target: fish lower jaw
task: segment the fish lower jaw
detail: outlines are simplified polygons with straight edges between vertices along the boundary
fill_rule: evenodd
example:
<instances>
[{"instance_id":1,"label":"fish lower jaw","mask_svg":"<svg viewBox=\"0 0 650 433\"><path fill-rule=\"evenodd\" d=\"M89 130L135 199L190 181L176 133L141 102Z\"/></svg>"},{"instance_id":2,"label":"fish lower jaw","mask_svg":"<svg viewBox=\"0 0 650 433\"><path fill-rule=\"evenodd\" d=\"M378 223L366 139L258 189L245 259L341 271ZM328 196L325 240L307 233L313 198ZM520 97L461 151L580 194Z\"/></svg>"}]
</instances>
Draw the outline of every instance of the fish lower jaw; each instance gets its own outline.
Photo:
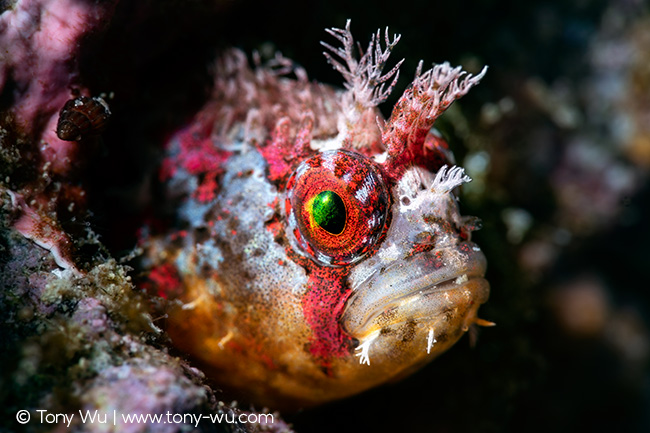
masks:
<instances>
[{"instance_id":1,"label":"fish lower jaw","mask_svg":"<svg viewBox=\"0 0 650 433\"><path fill-rule=\"evenodd\" d=\"M400 351L410 363L425 362L445 351L459 339L473 324L482 321L476 317L479 306L486 301L489 293L489 285L483 277L472 277L465 274L433 285L400 298L378 310L365 325L349 335L360 341L355 352L360 364L377 365L387 358L391 363L396 351Z\"/></svg>"},{"instance_id":2,"label":"fish lower jaw","mask_svg":"<svg viewBox=\"0 0 650 433\"><path fill-rule=\"evenodd\" d=\"M444 280L433 283L423 287L419 287L389 301L373 305L371 310L366 312L366 319L353 329L347 329L347 333L358 339L369 335L388 326L394 326L406 322L412 322L419 323L436 321L444 317L448 318L451 312L455 312L467 305L480 305L487 301L489 294L489 285L481 273L468 273L453 276Z\"/></svg>"}]
</instances>

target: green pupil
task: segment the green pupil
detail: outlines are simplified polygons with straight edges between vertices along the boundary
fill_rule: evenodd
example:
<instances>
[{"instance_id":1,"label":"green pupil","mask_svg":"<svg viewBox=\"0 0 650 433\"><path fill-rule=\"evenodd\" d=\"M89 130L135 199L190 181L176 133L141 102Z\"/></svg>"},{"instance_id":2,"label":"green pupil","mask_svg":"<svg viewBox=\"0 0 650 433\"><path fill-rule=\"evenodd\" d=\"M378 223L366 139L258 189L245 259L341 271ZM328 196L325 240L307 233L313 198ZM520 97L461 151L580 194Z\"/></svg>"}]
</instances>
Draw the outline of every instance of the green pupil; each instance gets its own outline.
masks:
<instances>
[{"instance_id":1,"label":"green pupil","mask_svg":"<svg viewBox=\"0 0 650 433\"><path fill-rule=\"evenodd\" d=\"M322 228L331 234L338 235L344 230L346 221L346 209L343 201L337 193L327 190L318 194L315 198L312 205L312 211L315 222Z\"/></svg>"}]
</instances>

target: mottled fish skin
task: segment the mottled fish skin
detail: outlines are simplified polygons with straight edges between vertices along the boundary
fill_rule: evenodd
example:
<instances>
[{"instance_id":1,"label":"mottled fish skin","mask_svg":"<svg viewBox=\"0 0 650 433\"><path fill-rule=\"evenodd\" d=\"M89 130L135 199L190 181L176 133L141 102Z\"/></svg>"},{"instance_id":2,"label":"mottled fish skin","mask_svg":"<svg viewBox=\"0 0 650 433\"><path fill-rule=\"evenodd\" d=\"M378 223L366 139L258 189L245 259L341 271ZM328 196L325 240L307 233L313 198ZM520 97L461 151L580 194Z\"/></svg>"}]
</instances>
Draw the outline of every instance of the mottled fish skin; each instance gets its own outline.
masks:
<instances>
[{"instance_id":1,"label":"mottled fish skin","mask_svg":"<svg viewBox=\"0 0 650 433\"><path fill-rule=\"evenodd\" d=\"M327 30L341 45L340 49L324 43L327 59L345 78L345 91L308 81L303 70L280 56L253 71L240 51L226 52L217 63L214 95L190 124L170 138L159 176L168 191L166 205L173 217L165 232L142 236L149 290L170 300L166 327L174 345L191 356L216 383L244 400L274 408L306 407L355 394L409 372L449 349L473 323L488 323L477 318L477 308L489 298L485 257L470 237L478 219L460 216L454 189L470 180L454 163L445 141L431 129L436 118L455 100L480 81L486 69L475 77L445 63L422 73L421 64L414 80L398 101L389 119L384 121L377 107L389 94L397 79L400 62L386 74L381 73L398 38L377 32L357 59L349 21L345 29Z\"/></svg>"}]
</instances>

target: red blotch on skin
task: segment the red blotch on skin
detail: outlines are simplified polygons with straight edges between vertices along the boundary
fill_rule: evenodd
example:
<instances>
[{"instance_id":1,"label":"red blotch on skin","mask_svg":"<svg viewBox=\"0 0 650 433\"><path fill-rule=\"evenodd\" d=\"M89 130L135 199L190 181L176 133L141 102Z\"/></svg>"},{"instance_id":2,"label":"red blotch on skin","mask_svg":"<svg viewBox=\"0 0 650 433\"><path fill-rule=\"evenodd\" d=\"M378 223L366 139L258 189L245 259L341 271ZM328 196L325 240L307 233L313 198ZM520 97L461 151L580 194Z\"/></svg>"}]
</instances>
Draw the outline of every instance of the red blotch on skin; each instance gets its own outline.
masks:
<instances>
[{"instance_id":1,"label":"red blotch on skin","mask_svg":"<svg viewBox=\"0 0 650 433\"><path fill-rule=\"evenodd\" d=\"M349 272L348 268L326 268L309 263L310 270L307 291L302 300L303 314L313 333L310 341L309 350L313 357L319 360L323 367L328 368L331 364L331 358L348 356L352 348L352 338L342 332L339 322L347 299L351 292L345 281Z\"/></svg>"},{"instance_id":2,"label":"red blotch on skin","mask_svg":"<svg viewBox=\"0 0 650 433\"><path fill-rule=\"evenodd\" d=\"M259 353L261 361L266 365L266 366L269 370L273 370L277 369L277 367L273 361L273 359L268 355L263 353Z\"/></svg>"},{"instance_id":3,"label":"red blotch on skin","mask_svg":"<svg viewBox=\"0 0 650 433\"><path fill-rule=\"evenodd\" d=\"M200 123L181 131L175 137L171 139L169 143L178 143L178 152L174 152L163 160L159 174L160 181L167 181L176 174L178 168L182 168L192 175L207 174L200 188L204 189L196 195L205 198L212 195L217 186L216 177L223 172L223 165L233 153L219 148L214 142L210 131L205 131Z\"/></svg>"},{"instance_id":4,"label":"red blotch on skin","mask_svg":"<svg viewBox=\"0 0 650 433\"><path fill-rule=\"evenodd\" d=\"M218 148L211 137L191 130L180 132L178 139L180 143L180 150L177 156L181 166L187 170L190 174L196 175L202 173L215 171L221 169L224 162L231 156L231 152L226 151Z\"/></svg>"},{"instance_id":5,"label":"red blotch on skin","mask_svg":"<svg viewBox=\"0 0 650 433\"><path fill-rule=\"evenodd\" d=\"M268 163L269 179L273 182L282 182L289 176L299 161L314 151L310 149L311 134L314 124L313 114L308 113L304 113L301 123L298 127L296 133L292 132L292 123L289 117L280 118L277 122L274 129L271 134L271 139L262 147L257 148Z\"/></svg>"},{"instance_id":6,"label":"red blotch on skin","mask_svg":"<svg viewBox=\"0 0 650 433\"><path fill-rule=\"evenodd\" d=\"M199 202L206 203L215 199L216 197L216 192L218 189L218 185L216 179L218 172L214 171L208 173L203 180L194 193L194 196Z\"/></svg>"},{"instance_id":7,"label":"red blotch on skin","mask_svg":"<svg viewBox=\"0 0 650 433\"><path fill-rule=\"evenodd\" d=\"M234 339L226 341L225 346L235 352L242 354L250 353L255 354L258 359L270 370L274 370L278 368L271 357L267 354L264 353L264 349L262 345L255 343L255 340L248 340L244 343L239 343Z\"/></svg>"},{"instance_id":8,"label":"red blotch on skin","mask_svg":"<svg viewBox=\"0 0 650 433\"><path fill-rule=\"evenodd\" d=\"M279 203L279 199L276 197L272 202L267 204L268 207L274 210Z\"/></svg>"},{"instance_id":9,"label":"red blotch on skin","mask_svg":"<svg viewBox=\"0 0 650 433\"><path fill-rule=\"evenodd\" d=\"M175 298L181 294L182 285L179 274L176 269L172 264L167 263L153 268L148 275L148 281L144 285L145 290L153 293L165 299Z\"/></svg>"},{"instance_id":10,"label":"red blotch on skin","mask_svg":"<svg viewBox=\"0 0 650 433\"><path fill-rule=\"evenodd\" d=\"M266 229L275 237L279 236L282 232L283 231L283 227L281 222L275 219L265 224L266 225Z\"/></svg>"},{"instance_id":11,"label":"red blotch on skin","mask_svg":"<svg viewBox=\"0 0 650 433\"><path fill-rule=\"evenodd\" d=\"M170 179L174 177L177 171L178 165L177 167L177 162L175 158L167 157L162 161L161 166L159 170L158 176L160 181L163 182Z\"/></svg>"},{"instance_id":12,"label":"red blotch on skin","mask_svg":"<svg viewBox=\"0 0 650 433\"><path fill-rule=\"evenodd\" d=\"M289 174L291 167L288 161L292 155L293 151L293 146L291 142L290 119L285 117L278 120L271 135L271 139L266 146L259 148L260 153L262 154L268 164L269 178L272 181L277 181Z\"/></svg>"},{"instance_id":13,"label":"red blotch on skin","mask_svg":"<svg viewBox=\"0 0 650 433\"><path fill-rule=\"evenodd\" d=\"M435 243L415 243L417 244L413 244L413 246L407 256L408 257L424 252L432 250L436 246Z\"/></svg>"},{"instance_id":14,"label":"red blotch on skin","mask_svg":"<svg viewBox=\"0 0 650 433\"><path fill-rule=\"evenodd\" d=\"M187 236L188 232L185 230L180 230L171 234L170 235L170 240L174 241L180 239L184 238Z\"/></svg>"}]
</instances>

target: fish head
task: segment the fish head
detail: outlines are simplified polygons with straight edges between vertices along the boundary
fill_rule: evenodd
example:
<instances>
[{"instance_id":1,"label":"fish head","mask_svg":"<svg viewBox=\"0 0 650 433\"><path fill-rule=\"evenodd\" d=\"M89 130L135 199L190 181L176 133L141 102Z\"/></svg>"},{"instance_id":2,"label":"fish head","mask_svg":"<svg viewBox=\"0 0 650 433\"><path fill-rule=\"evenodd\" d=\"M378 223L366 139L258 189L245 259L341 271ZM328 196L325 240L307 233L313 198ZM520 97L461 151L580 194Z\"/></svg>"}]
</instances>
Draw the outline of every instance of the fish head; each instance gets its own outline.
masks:
<instances>
[{"instance_id":1,"label":"fish head","mask_svg":"<svg viewBox=\"0 0 650 433\"><path fill-rule=\"evenodd\" d=\"M388 97L397 79L400 62L388 73L381 72L399 36L380 44L380 32L373 36L367 50L357 59L349 25L327 31L343 44L341 49L325 44L329 61L345 78L345 91L307 81L304 72L279 57L271 68L251 70L240 52L230 52L217 69L214 95L190 125L171 138L160 173L173 206L174 231L144 240L150 280L161 295L170 299L166 329L176 347L189 355L221 388L231 390L235 396L274 408L306 407L352 395L410 372L450 348L477 319L477 308L487 300L486 259L478 246L471 242L471 232L479 227L478 219L460 215L456 190L470 178L455 164L446 142L432 127L436 117L480 80L486 71L473 76L444 62L422 73L421 67L386 121L376 107ZM276 71L289 65L298 79L281 78Z\"/></svg>"}]
</instances>

